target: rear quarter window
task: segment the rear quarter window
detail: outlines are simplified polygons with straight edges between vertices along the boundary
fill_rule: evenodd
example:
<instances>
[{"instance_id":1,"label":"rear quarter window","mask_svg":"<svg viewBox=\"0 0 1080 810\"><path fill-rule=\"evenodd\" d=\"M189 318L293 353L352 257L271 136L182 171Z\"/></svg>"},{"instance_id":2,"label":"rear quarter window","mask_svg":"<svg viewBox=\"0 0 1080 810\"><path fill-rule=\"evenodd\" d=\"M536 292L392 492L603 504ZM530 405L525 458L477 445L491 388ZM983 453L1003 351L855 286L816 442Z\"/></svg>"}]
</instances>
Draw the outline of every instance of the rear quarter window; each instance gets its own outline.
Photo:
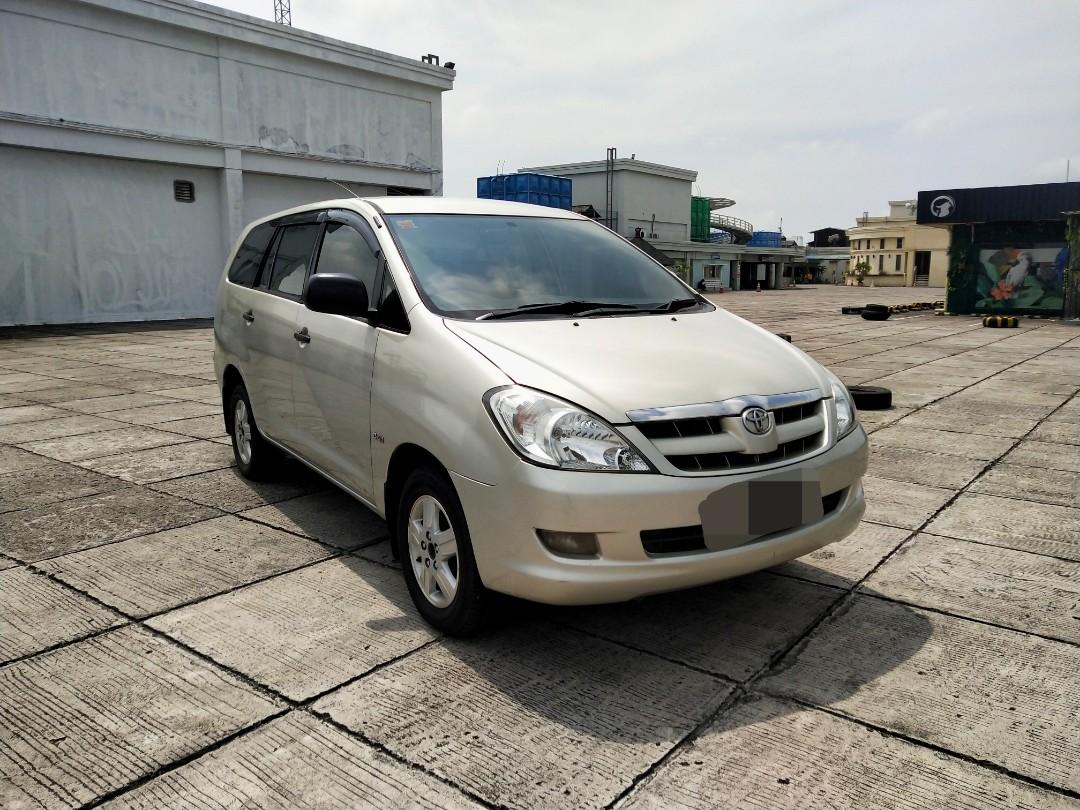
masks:
<instances>
[{"instance_id":1,"label":"rear quarter window","mask_svg":"<svg viewBox=\"0 0 1080 810\"><path fill-rule=\"evenodd\" d=\"M261 224L252 229L243 240L229 269L227 277L230 282L241 285L250 287L255 284L268 246L273 236L275 229L271 224Z\"/></svg>"}]
</instances>

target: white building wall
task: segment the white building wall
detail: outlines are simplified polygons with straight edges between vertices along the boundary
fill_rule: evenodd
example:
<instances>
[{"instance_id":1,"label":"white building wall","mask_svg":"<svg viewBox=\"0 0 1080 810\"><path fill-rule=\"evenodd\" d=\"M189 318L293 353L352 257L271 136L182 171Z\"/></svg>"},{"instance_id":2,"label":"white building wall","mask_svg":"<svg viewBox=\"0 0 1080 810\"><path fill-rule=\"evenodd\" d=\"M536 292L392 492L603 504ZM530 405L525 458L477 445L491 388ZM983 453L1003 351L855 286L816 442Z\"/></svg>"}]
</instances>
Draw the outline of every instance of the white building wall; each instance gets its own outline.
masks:
<instances>
[{"instance_id":1,"label":"white building wall","mask_svg":"<svg viewBox=\"0 0 1080 810\"><path fill-rule=\"evenodd\" d=\"M603 216L607 216L605 205L606 188L605 175L601 174L585 174L570 176L572 183L572 205L591 205ZM617 209L617 204L613 207Z\"/></svg>"},{"instance_id":2,"label":"white building wall","mask_svg":"<svg viewBox=\"0 0 1080 810\"><path fill-rule=\"evenodd\" d=\"M632 159L620 158L615 161L613 175L613 207L618 216L616 228L621 235L633 237L636 228L641 228L645 234L655 233L657 241L689 241L690 200L692 184L698 174L694 171ZM592 204L602 216L606 216L606 161L589 161L576 163L520 168L520 172L538 172L571 178L573 184L572 205Z\"/></svg>"},{"instance_id":3,"label":"white building wall","mask_svg":"<svg viewBox=\"0 0 1080 810\"><path fill-rule=\"evenodd\" d=\"M221 200L213 169L185 167L182 176L195 182L197 192L194 204L175 203L171 188L177 170L171 165L0 146L0 184L6 202L0 220L0 244L6 246L0 258L0 324L119 321L206 316L222 270Z\"/></svg>"},{"instance_id":4,"label":"white building wall","mask_svg":"<svg viewBox=\"0 0 1080 810\"><path fill-rule=\"evenodd\" d=\"M132 38L136 32L120 27L121 34L104 30L111 15L74 4L37 0L33 3L0 3L0 109L57 120L84 122L196 138L221 140L221 103L215 38L191 32L181 40L174 32L148 25L152 40Z\"/></svg>"},{"instance_id":5,"label":"white building wall","mask_svg":"<svg viewBox=\"0 0 1080 810\"><path fill-rule=\"evenodd\" d=\"M249 220L306 202L346 196L323 177L345 183L362 195L383 194L389 186L437 195L442 189L441 94L452 86L454 72L185 0L0 0L0 179L6 202L0 209L0 324L107 321L212 315L214 290L228 251ZM173 201L174 179L195 181L195 204Z\"/></svg>"},{"instance_id":6,"label":"white building wall","mask_svg":"<svg viewBox=\"0 0 1080 810\"><path fill-rule=\"evenodd\" d=\"M254 173L244 173L243 222L249 222L285 209L306 203L348 196L346 191L325 180ZM349 184L349 188L360 196L374 196L384 194L386 188L360 184Z\"/></svg>"},{"instance_id":7,"label":"white building wall","mask_svg":"<svg viewBox=\"0 0 1080 810\"><path fill-rule=\"evenodd\" d=\"M669 241L685 241L690 239L689 229L691 181L627 170L616 172L618 199L617 207L620 213L620 232L626 236L633 236L636 227L642 228L645 234L655 233L658 240Z\"/></svg>"}]
</instances>

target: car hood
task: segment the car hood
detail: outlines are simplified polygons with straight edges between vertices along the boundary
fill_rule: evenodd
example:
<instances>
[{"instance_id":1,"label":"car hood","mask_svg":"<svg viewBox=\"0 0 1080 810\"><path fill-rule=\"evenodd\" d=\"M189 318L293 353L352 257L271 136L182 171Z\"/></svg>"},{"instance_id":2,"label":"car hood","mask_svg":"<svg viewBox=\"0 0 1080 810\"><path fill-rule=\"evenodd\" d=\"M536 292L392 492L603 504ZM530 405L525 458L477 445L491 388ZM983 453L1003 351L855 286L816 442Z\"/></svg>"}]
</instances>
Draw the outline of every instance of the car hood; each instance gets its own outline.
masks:
<instances>
[{"instance_id":1,"label":"car hood","mask_svg":"<svg viewBox=\"0 0 1080 810\"><path fill-rule=\"evenodd\" d=\"M821 366L797 348L756 325L718 308L712 312L688 314L492 321L444 320L447 327L497 366L515 382L562 397L616 423L627 423L627 410L711 402L748 394L766 395L818 388L827 397L830 385Z\"/></svg>"}]
</instances>

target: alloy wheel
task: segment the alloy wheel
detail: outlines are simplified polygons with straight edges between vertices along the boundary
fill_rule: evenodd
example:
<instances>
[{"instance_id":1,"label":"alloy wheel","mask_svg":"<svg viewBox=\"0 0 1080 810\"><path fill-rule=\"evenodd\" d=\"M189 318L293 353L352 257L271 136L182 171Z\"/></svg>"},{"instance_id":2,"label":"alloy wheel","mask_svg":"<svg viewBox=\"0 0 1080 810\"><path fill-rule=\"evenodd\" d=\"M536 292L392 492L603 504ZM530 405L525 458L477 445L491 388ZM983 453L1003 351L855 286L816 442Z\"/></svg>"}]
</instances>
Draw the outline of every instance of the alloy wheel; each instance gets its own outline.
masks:
<instances>
[{"instance_id":1,"label":"alloy wheel","mask_svg":"<svg viewBox=\"0 0 1080 810\"><path fill-rule=\"evenodd\" d=\"M458 556L456 535L445 510L435 497L424 494L415 500L410 510L408 524L408 546L410 562L415 579L426 599L435 607L444 608L452 603L458 589Z\"/></svg>"},{"instance_id":2,"label":"alloy wheel","mask_svg":"<svg viewBox=\"0 0 1080 810\"><path fill-rule=\"evenodd\" d=\"M252 429L246 402L242 399L238 399L234 405L233 431L237 452L243 465L250 464L252 457Z\"/></svg>"}]
</instances>

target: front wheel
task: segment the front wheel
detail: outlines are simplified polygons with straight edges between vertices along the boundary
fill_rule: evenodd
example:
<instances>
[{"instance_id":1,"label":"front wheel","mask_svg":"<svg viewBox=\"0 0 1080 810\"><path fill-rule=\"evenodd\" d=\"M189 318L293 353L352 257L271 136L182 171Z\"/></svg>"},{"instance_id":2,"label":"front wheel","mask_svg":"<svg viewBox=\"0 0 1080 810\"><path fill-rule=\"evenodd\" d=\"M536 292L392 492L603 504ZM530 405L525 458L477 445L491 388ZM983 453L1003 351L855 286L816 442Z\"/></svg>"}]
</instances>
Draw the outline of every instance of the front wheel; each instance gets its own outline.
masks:
<instances>
[{"instance_id":1,"label":"front wheel","mask_svg":"<svg viewBox=\"0 0 1080 810\"><path fill-rule=\"evenodd\" d=\"M449 635L464 636L473 634L483 625L485 608L490 596L481 581L476 567L466 520L459 500L449 479L442 473L430 468L421 468L413 473L405 483L397 513L395 541L410 595L419 612L430 624Z\"/></svg>"}]
</instances>

